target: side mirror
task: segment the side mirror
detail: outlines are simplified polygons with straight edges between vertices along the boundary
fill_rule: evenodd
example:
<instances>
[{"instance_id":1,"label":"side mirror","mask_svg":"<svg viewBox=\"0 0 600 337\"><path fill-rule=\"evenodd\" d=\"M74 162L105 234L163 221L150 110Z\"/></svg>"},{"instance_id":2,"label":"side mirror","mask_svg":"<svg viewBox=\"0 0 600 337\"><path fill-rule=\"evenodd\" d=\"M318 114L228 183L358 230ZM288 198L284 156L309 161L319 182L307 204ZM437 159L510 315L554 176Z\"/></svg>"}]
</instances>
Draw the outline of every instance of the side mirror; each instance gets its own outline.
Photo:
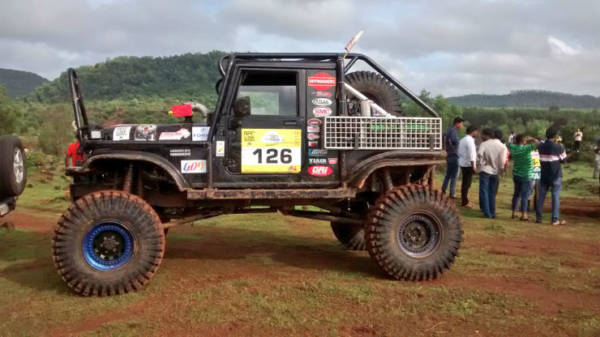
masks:
<instances>
[{"instance_id":1,"label":"side mirror","mask_svg":"<svg viewBox=\"0 0 600 337\"><path fill-rule=\"evenodd\" d=\"M248 96L244 96L237 98L235 102L234 103L234 108L233 106L235 116L238 118L242 118L248 115L250 115L251 109L250 97Z\"/></svg>"}]
</instances>

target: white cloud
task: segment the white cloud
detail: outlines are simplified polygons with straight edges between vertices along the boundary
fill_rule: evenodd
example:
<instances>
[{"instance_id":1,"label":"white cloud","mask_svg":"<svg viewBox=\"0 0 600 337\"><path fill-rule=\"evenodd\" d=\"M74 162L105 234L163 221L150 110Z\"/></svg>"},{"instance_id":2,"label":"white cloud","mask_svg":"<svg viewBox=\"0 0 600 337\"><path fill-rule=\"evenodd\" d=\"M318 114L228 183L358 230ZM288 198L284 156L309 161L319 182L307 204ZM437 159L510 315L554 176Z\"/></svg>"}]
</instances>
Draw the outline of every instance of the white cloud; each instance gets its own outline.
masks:
<instances>
[{"instance_id":1,"label":"white cloud","mask_svg":"<svg viewBox=\"0 0 600 337\"><path fill-rule=\"evenodd\" d=\"M548 36L547 41L554 55L559 56L563 55L572 56L580 54L581 51L569 45L565 42L553 36Z\"/></svg>"}]
</instances>

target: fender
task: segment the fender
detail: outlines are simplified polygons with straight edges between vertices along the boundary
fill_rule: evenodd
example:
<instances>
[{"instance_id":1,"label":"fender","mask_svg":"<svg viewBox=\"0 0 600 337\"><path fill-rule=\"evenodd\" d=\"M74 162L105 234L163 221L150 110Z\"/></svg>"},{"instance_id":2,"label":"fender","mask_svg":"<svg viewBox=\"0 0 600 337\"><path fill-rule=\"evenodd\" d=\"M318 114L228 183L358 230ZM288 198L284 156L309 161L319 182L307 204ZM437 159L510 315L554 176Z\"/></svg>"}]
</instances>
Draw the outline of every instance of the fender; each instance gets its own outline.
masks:
<instances>
[{"instance_id":1,"label":"fender","mask_svg":"<svg viewBox=\"0 0 600 337\"><path fill-rule=\"evenodd\" d=\"M350 185L361 189L365 182L372 173L381 168L390 167L408 167L421 166L436 165L444 163L444 159L446 156L445 152L441 151L417 151L413 152L399 151L389 151L371 157L357 164L353 169L354 172L348 178Z\"/></svg>"},{"instance_id":2,"label":"fender","mask_svg":"<svg viewBox=\"0 0 600 337\"><path fill-rule=\"evenodd\" d=\"M179 191L183 192L191 187L182 175L176 168L174 165L162 157L153 153L134 151L118 151L120 152L111 153L111 152L94 155L87 159L81 167L69 168L67 170L67 174L71 175L89 172L94 163L106 160L112 160L135 161L149 163L159 167L169 174L177 186Z\"/></svg>"}]
</instances>

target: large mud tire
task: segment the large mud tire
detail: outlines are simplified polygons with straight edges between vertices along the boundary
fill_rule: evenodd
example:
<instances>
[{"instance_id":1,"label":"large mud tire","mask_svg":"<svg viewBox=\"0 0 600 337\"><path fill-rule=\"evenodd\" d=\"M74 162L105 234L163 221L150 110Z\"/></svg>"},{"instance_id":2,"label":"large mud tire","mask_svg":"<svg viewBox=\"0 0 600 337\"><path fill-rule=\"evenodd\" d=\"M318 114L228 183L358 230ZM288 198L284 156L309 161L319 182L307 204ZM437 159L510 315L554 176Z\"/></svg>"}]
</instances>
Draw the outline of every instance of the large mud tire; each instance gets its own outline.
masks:
<instances>
[{"instance_id":1,"label":"large mud tire","mask_svg":"<svg viewBox=\"0 0 600 337\"><path fill-rule=\"evenodd\" d=\"M435 279L446 269L450 267L457 255L462 238L461 219L454 204L438 191L433 191L423 186L415 185L409 185L395 188L382 195L376 203L370 213L366 230L366 241L367 249L373 260L390 276L396 279L417 281Z\"/></svg>"},{"instance_id":2,"label":"large mud tire","mask_svg":"<svg viewBox=\"0 0 600 337\"><path fill-rule=\"evenodd\" d=\"M158 215L145 201L134 195L119 191L102 191L89 194L77 200L62 216L57 224L52 242L52 253L55 266L59 274L71 289L82 296L107 296L136 291L142 288L152 277L157 270L163 257L165 246L164 232Z\"/></svg>"},{"instance_id":3,"label":"large mud tire","mask_svg":"<svg viewBox=\"0 0 600 337\"><path fill-rule=\"evenodd\" d=\"M17 196L21 194L25 188L27 179L26 170L25 152L22 144L18 137L12 136L0 136L0 199Z\"/></svg>"},{"instance_id":4,"label":"large mud tire","mask_svg":"<svg viewBox=\"0 0 600 337\"><path fill-rule=\"evenodd\" d=\"M349 74L345 77L345 81L351 86L366 96L389 113L395 115L400 115L402 111L401 106L400 93L392 84L379 74L371 71L357 71Z\"/></svg>"},{"instance_id":5,"label":"large mud tire","mask_svg":"<svg viewBox=\"0 0 600 337\"><path fill-rule=\"evenodd\" d=\"M345 249L350 250L366 250L365 235L364 226L356 225L346 224L331 222L331 227L334 234L338 241L343 245Z\"/></svg>"}]
</instances>

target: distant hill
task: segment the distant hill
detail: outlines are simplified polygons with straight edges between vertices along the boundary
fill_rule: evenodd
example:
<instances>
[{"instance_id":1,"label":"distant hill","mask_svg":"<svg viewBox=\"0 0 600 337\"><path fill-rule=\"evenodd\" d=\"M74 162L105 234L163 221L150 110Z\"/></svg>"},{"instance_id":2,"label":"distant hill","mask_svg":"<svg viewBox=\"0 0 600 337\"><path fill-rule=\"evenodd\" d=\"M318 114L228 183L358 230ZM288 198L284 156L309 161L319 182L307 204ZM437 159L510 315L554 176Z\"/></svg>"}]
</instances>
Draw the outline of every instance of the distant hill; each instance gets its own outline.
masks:
<instances>
[{"instance_id":1,"label":"distant hill","mask_svg":"<svg viewBox=\"0 0 600 337\"><path fill-rule=\"evenodd\" d=\"M19 96L23 96L28 94L41 84L48 82L48 80L36 74L31 72L0 68L0 84L6 87L9 96L13 98Z\"/></svg>"},{"instance_id":2,"label":"distant hill","mask_svg":"<svg viewBox=\"0 0 600 337\"><path fill-rule=\"evenodd\" d=\"M81 83L83 95L86 100L100 100L127 99L148 97L163 98L182 98L191 99L214 95L216 82L220 76L217 69L218 60L226 54L216 51L205 54L187 54L165 57L135 57L123 56L112 59L90 66L83 66L76 68ZM62 102L70 100L66 70L58 78L39 87L26 97L26 101L48 103Z\"/></svg>"},{"instance_id":3,"label":"distant hill","mask_svg":"<svg viewBox=\"0 0 600 337\"><path fill-rule=\"evenodd\" d=\"M457 105L464 106L499 107L540 107L547 108L551 107L568 108L600 108L600 97L596 97L589 95L576 95L564 93L538 90L520 90L504 95L473 94L448 98L451 102Z\"/></svg>"}]
</instances>

